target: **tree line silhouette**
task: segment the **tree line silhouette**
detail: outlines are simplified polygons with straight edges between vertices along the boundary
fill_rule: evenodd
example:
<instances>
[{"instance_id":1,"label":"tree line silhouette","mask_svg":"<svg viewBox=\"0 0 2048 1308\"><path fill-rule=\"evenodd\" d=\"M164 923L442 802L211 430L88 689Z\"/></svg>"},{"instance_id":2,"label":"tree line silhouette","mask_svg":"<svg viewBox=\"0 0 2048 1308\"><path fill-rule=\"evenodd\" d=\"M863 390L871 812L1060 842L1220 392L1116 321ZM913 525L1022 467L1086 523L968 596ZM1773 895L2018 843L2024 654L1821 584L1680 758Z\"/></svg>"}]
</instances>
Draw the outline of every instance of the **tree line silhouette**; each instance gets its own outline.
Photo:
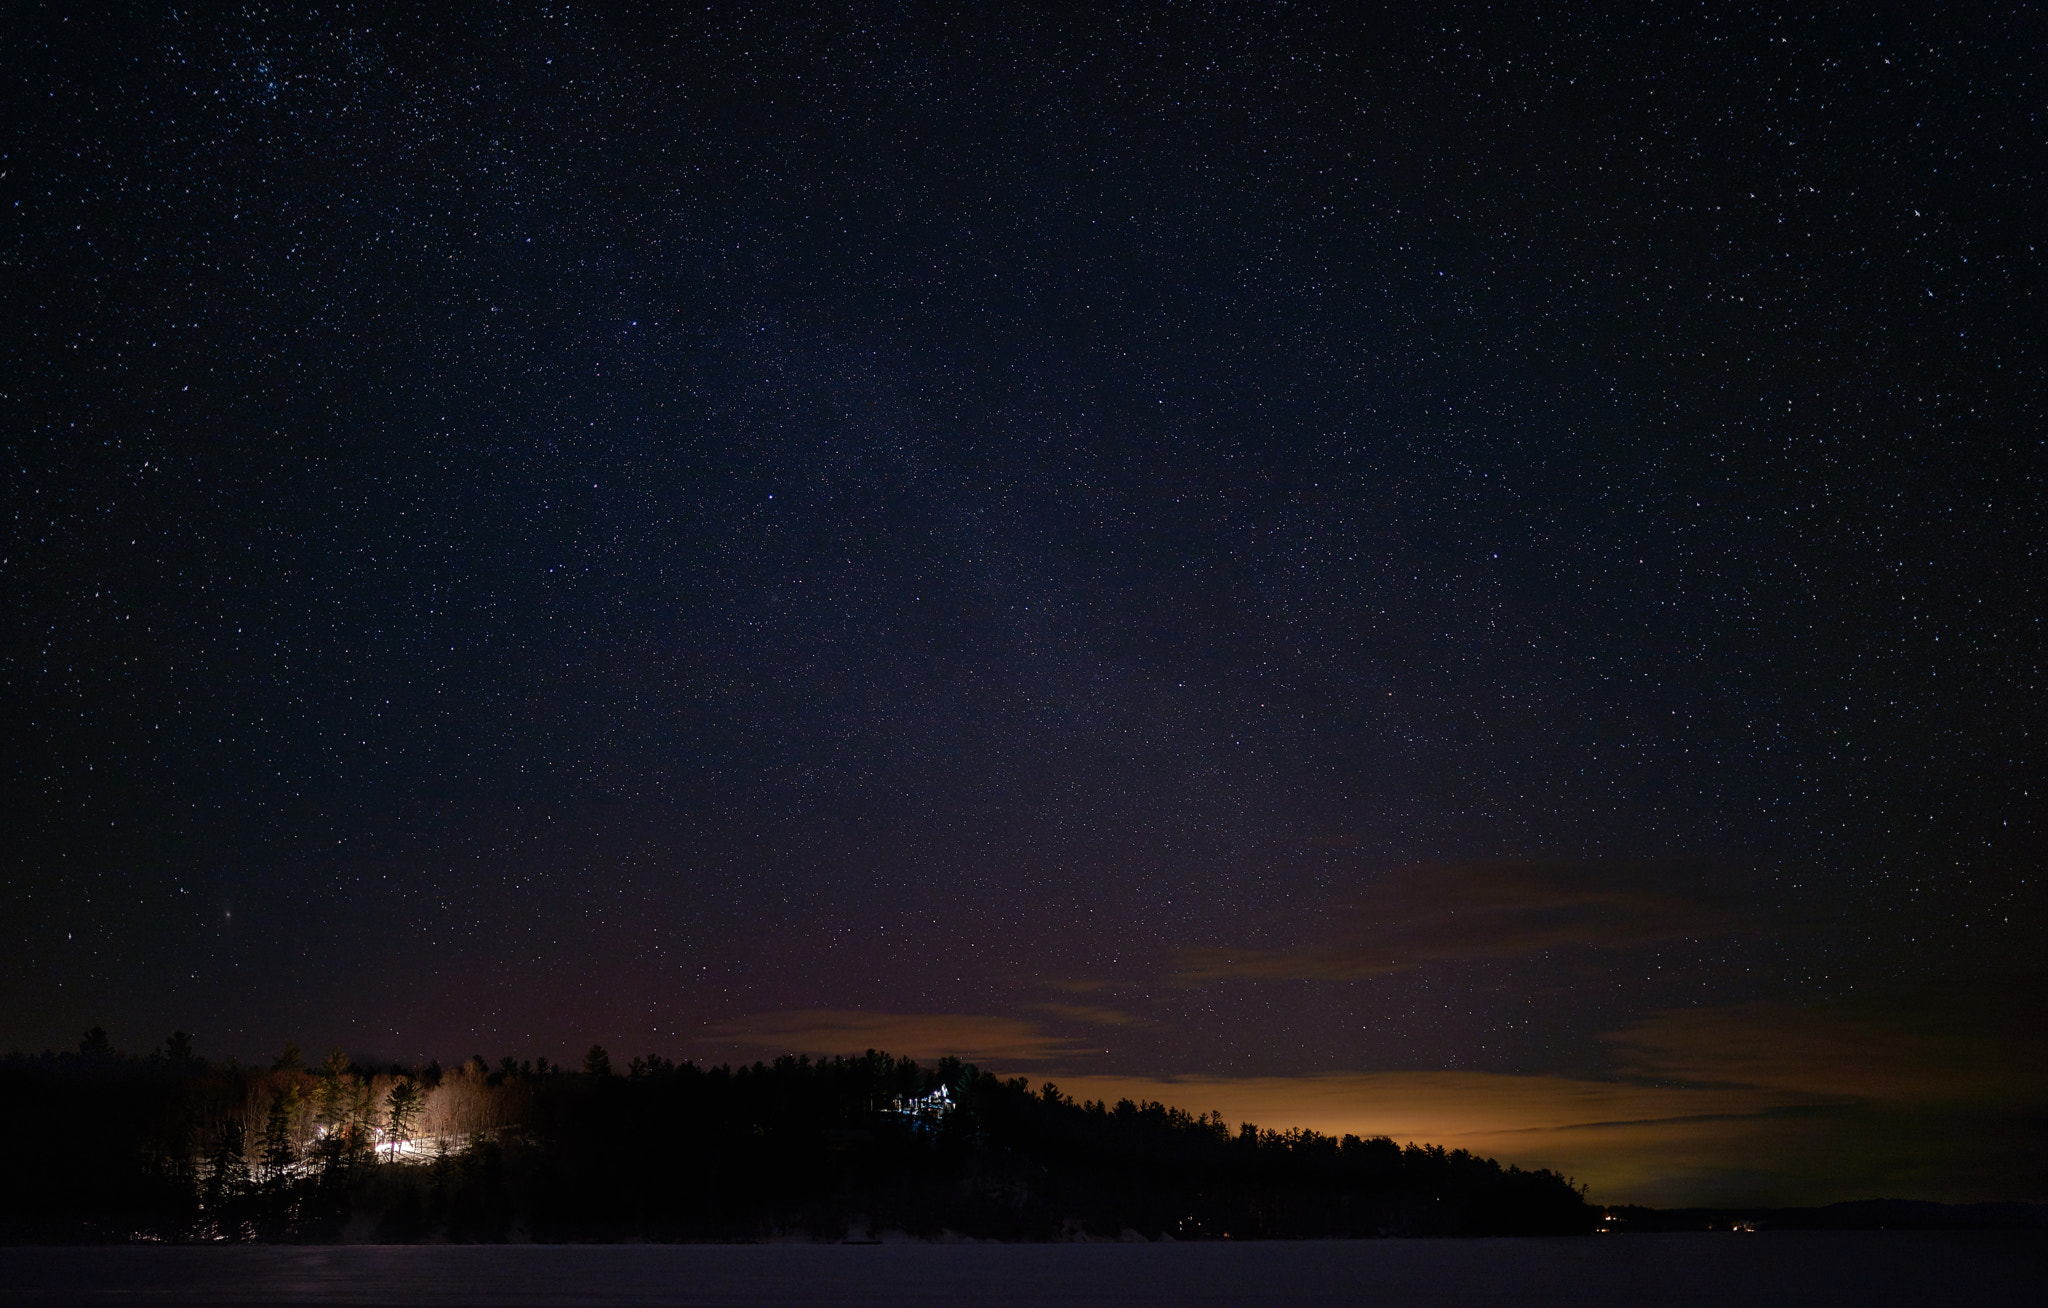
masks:
<instances>
[{"instance_id":1,"label":"tree line silhouette","mask_svg":"<svg viewBox=\"0 0 2048 1308\"><path fill-rule=\"evenodd\" d=\"M12 1054L0 1061L0 1108L7 1123L0 1237L13 1241L652 1240L866 1239L897 1231L912 1237L1231 1239L1591 1232L1601 1216L1566 1178L1438 1147L1239 1125L1150 1102L1078 1103L1051 1084L999 1078L952 1057L928 1066L883 1054L708 1067L646 1055L619 1072L595 1045L578 1069L535 1060L473 1058L461 1066L365 1067L338 1051L311 1067L293 1045L266 1068L204 1061L183 1032L143 1058L117 1054L96 1028L75 1053Z\"/></svg>"}]
</instances>

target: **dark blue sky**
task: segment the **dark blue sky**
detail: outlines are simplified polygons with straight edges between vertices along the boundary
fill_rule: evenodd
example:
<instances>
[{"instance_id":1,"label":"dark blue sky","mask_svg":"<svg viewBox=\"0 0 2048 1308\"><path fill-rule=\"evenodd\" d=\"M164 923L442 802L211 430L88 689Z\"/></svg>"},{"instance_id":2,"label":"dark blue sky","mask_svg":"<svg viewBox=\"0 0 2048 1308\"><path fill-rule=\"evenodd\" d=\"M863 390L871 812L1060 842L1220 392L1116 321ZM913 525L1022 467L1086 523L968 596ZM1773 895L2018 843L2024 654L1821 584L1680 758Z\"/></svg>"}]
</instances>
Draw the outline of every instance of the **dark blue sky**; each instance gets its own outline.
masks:
<instances>
[{"instance_id":1,"label":"dark blue sky","mask_svg":"<svg viewBox=\"0 0 2048 1308\"><path fill-rule=\"evenodd\" d=\"M1074 1077L1477 1074L1818 1091L1795 1075L1712 1076L1645 1032L1687 1013L1916 1031L1956 1008L1997 1015L1958 1058L1995 1083L2041 1026L2024 997L2041 935L2041 19L1574 9L1553 14L1170 6L980 13L769 6L757 12L484 8L457 20L350 6L293 16L157 7L120 22L24 12L7 46L0 216L5 482L0 1044L67 1045L93 1022L137 1048L182 1025L211 1053L257 1057L291 1038L406 1059L621 1046L716 1058L839 1030L856 1046L937 1014L984 1059ZM1905 1113L1851 1086L1769 1112ZM1971 1110L2019 1121L2036 1097L1984 1093Z\"/></svg>"}]
</instances>

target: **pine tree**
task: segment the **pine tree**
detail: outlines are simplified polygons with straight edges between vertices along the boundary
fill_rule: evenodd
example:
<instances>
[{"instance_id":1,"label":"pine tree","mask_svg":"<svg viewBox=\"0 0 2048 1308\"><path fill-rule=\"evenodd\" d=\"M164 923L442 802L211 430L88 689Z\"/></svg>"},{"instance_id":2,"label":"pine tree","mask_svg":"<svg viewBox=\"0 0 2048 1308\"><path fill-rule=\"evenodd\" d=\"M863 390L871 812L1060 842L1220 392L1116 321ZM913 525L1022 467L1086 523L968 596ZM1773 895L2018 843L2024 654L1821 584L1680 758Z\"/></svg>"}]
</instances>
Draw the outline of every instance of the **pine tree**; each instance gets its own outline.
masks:
<instances>
[{"instance_id":1,"label":"pine tree","mask_svg":"<svg viewBox=\"0 0 2048 1308\"><path fill-rule=\"evenodd\" d=\"M201 1199L203 1220L218 1239L239 1238L241 1225L237 1218L240 1201L249 1189L249 1175L245 1155L246 1144L244 1127L239 1118L231 1118L217 1131Z\"/></svg>"},{"instance_id":2,"label":"pine tree","mask_svg":"<svg viewBox=\"0 0 2048 1308\"><path fill-rule=\"evenodd\" d=\"M344 1052L338 1049L332 1051L319 1072L320 1081L316 1093L316 1118L323 1125L318 1147L325 1171L332 1175L351 1170L367 1151L370 1119L374 1109L368 1085L355 1075Z\"/></svg>"},{"instance_id":3,"label":"pine tree","mask_svg":"<svg viewBox=\"0 0 2048 1308\"><path fill-rule=\"evenodd\" d=\"M274 1186L287 1177L297 1157L293 1141L295 1119L302 1101L298 1086L292 1085L273 1097L264 1127L262 1159L264 1184Z\"/></svg>"},{"instance_id":4,"label":"pine tree","mask_svg":"<svg viewBox=\"0 0 2048 1308\"><path fill-rule=\"evenodd\" d=\"M410 1139L413 1128L424 1105L424 1093L409 1077L398 1081L391 1089L386 1099L387 1115L386 1137L390 1145L391 1159L395 1161L403 1143Z\"/></svg>"}]
</instances>

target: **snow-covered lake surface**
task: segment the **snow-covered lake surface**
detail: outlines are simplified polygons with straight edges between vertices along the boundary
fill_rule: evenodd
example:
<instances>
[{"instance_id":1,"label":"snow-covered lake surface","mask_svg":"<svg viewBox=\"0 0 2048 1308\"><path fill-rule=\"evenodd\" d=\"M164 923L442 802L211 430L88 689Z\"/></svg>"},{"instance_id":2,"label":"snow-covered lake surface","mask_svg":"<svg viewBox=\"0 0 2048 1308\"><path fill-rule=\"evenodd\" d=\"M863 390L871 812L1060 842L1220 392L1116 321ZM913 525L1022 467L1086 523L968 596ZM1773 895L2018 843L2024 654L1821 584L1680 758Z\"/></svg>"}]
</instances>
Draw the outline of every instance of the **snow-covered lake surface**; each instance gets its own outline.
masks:
<instances>
[{"instance_id":1,"label":"snow-covered lake surface","mask_svg":"<svg viewBox=\"0 0 2048 1308\"><path fill-rule=\"evenodd\" d=\"M1847 1232L1621 1236L1608 1238L1214 1244L960 1245L138 1247L0 1248L0 1304L236 1304L521 1305L568 1304L949 1305L1517 1304L1602 1308L1606 1305L2043 1305L2048 1296L2048 1242L2040 1232Z\"/></svg>"}]
</instances>

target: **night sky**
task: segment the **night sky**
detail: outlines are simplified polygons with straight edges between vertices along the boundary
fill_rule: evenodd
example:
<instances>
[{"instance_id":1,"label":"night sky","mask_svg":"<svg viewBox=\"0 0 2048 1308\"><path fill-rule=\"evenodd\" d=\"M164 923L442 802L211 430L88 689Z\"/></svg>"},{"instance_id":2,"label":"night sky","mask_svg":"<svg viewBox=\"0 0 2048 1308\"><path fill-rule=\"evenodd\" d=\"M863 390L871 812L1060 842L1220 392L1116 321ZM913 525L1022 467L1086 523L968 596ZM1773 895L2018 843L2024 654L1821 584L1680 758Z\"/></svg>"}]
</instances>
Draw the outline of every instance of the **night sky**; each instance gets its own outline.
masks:
<instances>
[{"instance_id":1,"label":"night sky","mask_svg":"<svg viewBox=\"0 0 2048 1308\"><path fill-rule=\"evenodd\" d=\"M108 22L20 4L0 50L0 603L0 1048L70 1047L94 1023L136 1052L185 1027L206 1056L265 1060L288 1040L384 1060L647 1052L714 1060L881 1047L1254 1120L1464 1145L1643 1202L2048 1198L2044 712L2043 15L2019 10L1905 17L1637 5L1513 15L1486 8L773 6L757 10L480 6L440 19L368 7L169 9Z\"/></svg>"}]
</instances>

